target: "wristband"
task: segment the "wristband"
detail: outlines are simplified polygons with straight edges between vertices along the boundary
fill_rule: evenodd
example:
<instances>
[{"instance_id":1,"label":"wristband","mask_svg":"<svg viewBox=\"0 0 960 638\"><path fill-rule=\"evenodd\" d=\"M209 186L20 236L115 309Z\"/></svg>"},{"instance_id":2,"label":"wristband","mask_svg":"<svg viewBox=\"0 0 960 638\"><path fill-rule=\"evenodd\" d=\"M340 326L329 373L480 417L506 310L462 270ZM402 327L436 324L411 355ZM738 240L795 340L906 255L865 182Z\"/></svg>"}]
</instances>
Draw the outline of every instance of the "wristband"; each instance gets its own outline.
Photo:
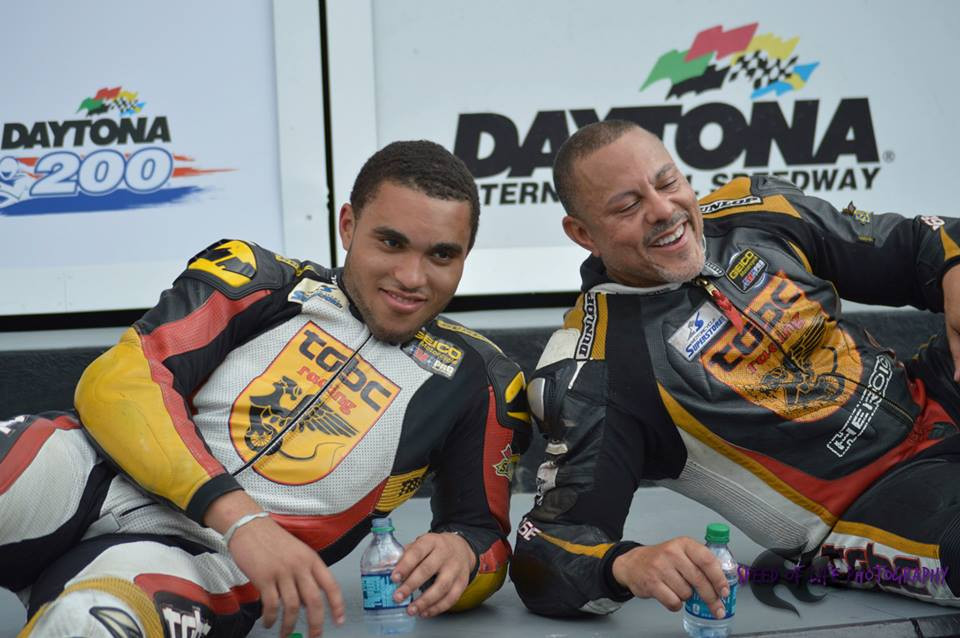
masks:
<instances>
[{"instance_id":1,"label":"wristband","mask_svg":"<svg viewBox=\"0 0 960 638\"><path fill-rule=\"evenodd\" d=\"M249 523L254 520L261 518L268 517L269 513L265 511L245 515L236 520L227 530L223 535L223 541L225 546L229 547L229 544L232 538L239 528Z\"/></svg>"}]
</instances>

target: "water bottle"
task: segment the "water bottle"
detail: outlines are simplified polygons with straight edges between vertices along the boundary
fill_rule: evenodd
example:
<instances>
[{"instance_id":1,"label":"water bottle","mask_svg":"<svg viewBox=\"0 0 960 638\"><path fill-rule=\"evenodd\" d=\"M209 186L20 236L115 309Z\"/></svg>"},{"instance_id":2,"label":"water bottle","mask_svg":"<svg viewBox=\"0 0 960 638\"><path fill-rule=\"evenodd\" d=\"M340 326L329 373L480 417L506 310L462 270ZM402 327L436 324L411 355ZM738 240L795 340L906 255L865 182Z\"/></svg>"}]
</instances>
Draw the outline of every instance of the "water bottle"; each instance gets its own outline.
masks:
<instances>
[{"instance_id":1,"label":"water bottle","mask_svg":"<svg viewBox=\"0 0 960 638\"><path fill-rule=\"evenodd\" d=\"M379 635L404 634L412 631L415 623L415 617L407 615L407 608L411 601L409 596L399 604L393 600L393 595L398 586L391 581L391 573L403 552L403 548L393 535L394 528L390 518L375 518L372 522L372 541L363 553L361 560L361 580L365 623L368 633Z\"/></svg>"},{"instance_id":2,"label":"water bottle","mask_svg":"<svg viewBox=\"0 0 960 638\"><path fill-rule=\"evenodd\" d=\"M706 546L719 559L729 587L729 594L723 601L726 613L724 619L716 619L710 609L695 590L685 604L682 612L684 629L691 638L723 638L730 635L734 618L738 580L738 566L727 546L729 539L729 528L726 524L714 523L706 527Z\"/></svg>"}]
</instances>

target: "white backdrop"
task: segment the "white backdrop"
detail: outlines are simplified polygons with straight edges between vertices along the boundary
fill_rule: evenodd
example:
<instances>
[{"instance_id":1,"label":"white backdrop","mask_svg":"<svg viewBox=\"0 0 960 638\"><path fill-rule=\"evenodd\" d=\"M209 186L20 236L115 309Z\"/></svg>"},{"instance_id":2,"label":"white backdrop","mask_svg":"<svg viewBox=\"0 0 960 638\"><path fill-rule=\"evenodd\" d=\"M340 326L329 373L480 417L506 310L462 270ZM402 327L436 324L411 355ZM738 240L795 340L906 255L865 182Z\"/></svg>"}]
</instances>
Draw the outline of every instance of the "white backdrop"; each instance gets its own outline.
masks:
<instances>
[{"instance_id":1,"label":"white backdrop","mask_svg":"<svg viewBox=\"0 0 960 638\"><path fill-rule=\"evenodd\" d=\"M665 118L664 138L671 152L684 144L679 163L701 195L738 173L781 171L811 193L845 206L851 199L864 210L955 214L950 197L955 174L954 151L960 144L960 129L953 122L960 95L948 73L958 60L954 38L960 27L960 4L944 0L922 2L923 11L899 1L810 1L805 3L680 1L671 3L558 0L462 2L373 0L371 13L377 146L399 139L426 137L442 143L476 167L484 205L477 247L469 259L461 294L577 289L577 265L586 254L563 237L560 225L561 208L550 195L549 155L582 120L605 119L613 108L623 117ZM742 70L734 80L734 60L752 56L757 48L771 69L780 57L781 84L760 96ZM747 160L746 143L761 138L782 117L781 142L756 143ZM669 68L671 53L681 61L692 48L707 60ZM338 102L351 99L341 92L332 109L334 136L338 134ZM362 60L369 45L361 38L351 53ZM333 158L361 156L370 148L354 148ZM359 26L368 17L360 10L353 17ZM710 65L722 80L709 83Z\"/></svg>"},{"instance_id":2,"label":"white backdrop","mask_svg":"<svg viewBox=\"0 0 960 638\"><path fill-rule=\"evenodd\" d=\"M138 3L104 0L94 12L84 4L46 1L12 4L4 10L5 36L0 43L6 84L0 114L3 136L0 151L0 315L149 307L191 256L220 237L246 238L280 251L312 250L309 256L330 257L326 227L318 3L300 0L278 1L277 26L283 37L274 47L274 12L271 0ZM286 120L278 133L277 100L293 82L300 88L280 109ZM111 134L124 120L141 134L123 139ZM279 144L296 157L283 163L285 177L281 193ZM297 77L289 78L289 63L276 75L275 64L297 59Z\"/></svg>"},{"instance_id":3,"label":"white backdrop","mask_svg":"<svg viewBox=\"0 0 960 638\"><path fill-rule=\"evenodd\" d=\"M74 3L40 0L6 7L7 34L0 42L6 88L0 111L0 260L0 315L148 307L193 253L222 236L244 237L296 257L331 263L343 258L330 252L328 195L339 209L362 162L378 148L397 139L430 138L459 153L476 172L484 205L477 245L468 261L460 295L575 290L583 251L563 237L548 164L558 145L582 123L616 114L662 125L664 139L701 195L737 173L777 171L842 207L852 200L863 210L954 214L950 196L960 129L953 124L959 90L948 73L958 59L953 45L960 26L960 3L928 0L921 11L893 0L809 1L802 6L756 1L639 3L628 0L576 1L327 0L331 131L324 131L318 0L224 0L129 3L105 0L94 13ZM69 121L110 131L100 120L145 119L144 141L99 140L57 134ZM737 60L766 63L765 84L777 68L780 82L761 96ZM325 134L332 148L333 191L326 190ZM162 173L168 153L170 179L129 193ZM106 111L91 114L101 89ZM131 99L140 110L122 114L120 107ZM41 197L52 185L70 192ZM84 193L114 186L107 194Z\"/></svg>"}]
</instances>

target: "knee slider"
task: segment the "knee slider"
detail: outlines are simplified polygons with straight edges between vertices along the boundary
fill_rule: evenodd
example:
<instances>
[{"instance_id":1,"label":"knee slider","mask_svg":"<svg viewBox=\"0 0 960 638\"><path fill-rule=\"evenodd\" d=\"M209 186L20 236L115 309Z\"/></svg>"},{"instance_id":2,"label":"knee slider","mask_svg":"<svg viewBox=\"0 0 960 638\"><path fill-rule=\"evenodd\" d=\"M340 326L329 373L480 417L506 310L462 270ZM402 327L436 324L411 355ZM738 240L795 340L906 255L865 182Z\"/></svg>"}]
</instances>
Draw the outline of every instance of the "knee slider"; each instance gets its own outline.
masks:
<instances>
[{"instance_id":1,"label":"knee slider","mask_svg":"<svg viewBox=\"0 0 960 638\"><path fill-rule=\"evenodd\" d=\"M126 638L163 638L163 630L154 604L146 593L131 582L118 578L107 577L84 580L70 585L54 600L42 606L34 615L17 638L36 637L62 637L82 636L92 638L113 638L120 635Z\"/></svg>"}]
</instances>

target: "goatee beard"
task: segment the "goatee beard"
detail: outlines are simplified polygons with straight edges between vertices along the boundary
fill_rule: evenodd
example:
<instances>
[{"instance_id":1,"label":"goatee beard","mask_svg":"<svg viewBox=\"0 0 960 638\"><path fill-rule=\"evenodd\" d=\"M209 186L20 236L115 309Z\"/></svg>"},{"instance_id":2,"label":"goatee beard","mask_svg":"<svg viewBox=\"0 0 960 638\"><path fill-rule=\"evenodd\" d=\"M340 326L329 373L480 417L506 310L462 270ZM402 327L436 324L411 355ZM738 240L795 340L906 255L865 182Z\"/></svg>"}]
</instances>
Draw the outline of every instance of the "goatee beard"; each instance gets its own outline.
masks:
<instances>
[{"instance_id":1,"label":"goatee beard","mask_svg":"<svg viewBox=\"0 0 960 638\"><path fill-rule=\"evenodd\" d=\"M420 326L413 330L401 333L387 329L376 321L370 308L366 301L356 290L351 281L349 264L350 264L349 252L341 275L340 282L350 301L360 315L363 322L377 340L393 345L399 345L405 343L415 336ZM430 317L425 323L429 323L434 317Z\"/></svg>"}]
</instances>

